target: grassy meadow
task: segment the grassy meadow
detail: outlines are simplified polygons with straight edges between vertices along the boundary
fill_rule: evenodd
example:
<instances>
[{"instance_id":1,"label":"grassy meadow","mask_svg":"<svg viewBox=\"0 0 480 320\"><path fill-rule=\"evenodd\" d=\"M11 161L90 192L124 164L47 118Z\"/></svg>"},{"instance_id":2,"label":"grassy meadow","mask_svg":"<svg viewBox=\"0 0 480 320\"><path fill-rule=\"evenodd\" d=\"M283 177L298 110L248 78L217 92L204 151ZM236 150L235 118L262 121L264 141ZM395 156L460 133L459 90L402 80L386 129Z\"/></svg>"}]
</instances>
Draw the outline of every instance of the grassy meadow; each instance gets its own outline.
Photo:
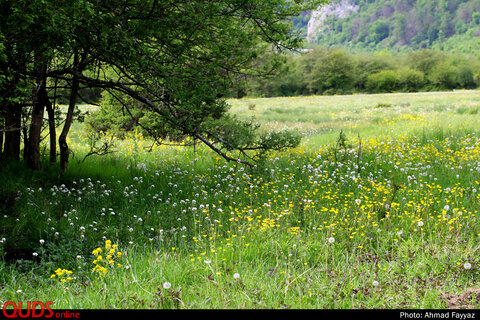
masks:
<instances>
[{"instance_id":1,"label":"grassy meadow","mask_svg":"<svg viewBox=\"0 0 480 320\"><path fill-rule=\"evenodd\" d=\"M242 119L254 118L265 129L295 128L303 134L302 144L292 151L272 153L264 164L253 169L234 163L228 163L200 144L195 147L154 145L139 133L133 133L123 140L105 135L97 144L112 143L112 154L87 156L93 141L80 122L73 127L69 142L73 152L68 172L60 177L55 167L32 173L13 163L1 174L0 244L0 306L7 301L54 301L53 308L115 309L136 308L229 309L283 308L300 309L402 308L439 309L451 307L480 308L480 217L480 91L443 92L249 99L231 100L231 112Z\"/></svg>"}]
</instances>

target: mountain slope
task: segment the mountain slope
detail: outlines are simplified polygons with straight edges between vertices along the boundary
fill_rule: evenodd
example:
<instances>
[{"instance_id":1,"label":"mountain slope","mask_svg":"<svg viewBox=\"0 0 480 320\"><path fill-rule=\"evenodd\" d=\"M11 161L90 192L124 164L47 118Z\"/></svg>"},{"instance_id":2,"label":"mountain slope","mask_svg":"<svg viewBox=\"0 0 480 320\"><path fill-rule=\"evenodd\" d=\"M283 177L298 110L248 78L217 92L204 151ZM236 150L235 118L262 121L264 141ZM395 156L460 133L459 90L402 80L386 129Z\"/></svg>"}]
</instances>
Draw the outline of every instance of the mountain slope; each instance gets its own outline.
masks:
<instances>
[{"instance_id":1,"label":"mountain slope","mask_svg":"<svg viewBox=\"0 0 480 320\"><path fill-rule=\"evenodd\" d=\"M303 31L306 39L310 45L339 46L355 49L378 50L389 48L399 49L440 48L446 50L462 50L466 53L478 54L480 41L480 0L332 0L330 4L308 13L294 21L295 26ZM465 46L465 41L474 43Z\"/></svg>"}]
</instances>

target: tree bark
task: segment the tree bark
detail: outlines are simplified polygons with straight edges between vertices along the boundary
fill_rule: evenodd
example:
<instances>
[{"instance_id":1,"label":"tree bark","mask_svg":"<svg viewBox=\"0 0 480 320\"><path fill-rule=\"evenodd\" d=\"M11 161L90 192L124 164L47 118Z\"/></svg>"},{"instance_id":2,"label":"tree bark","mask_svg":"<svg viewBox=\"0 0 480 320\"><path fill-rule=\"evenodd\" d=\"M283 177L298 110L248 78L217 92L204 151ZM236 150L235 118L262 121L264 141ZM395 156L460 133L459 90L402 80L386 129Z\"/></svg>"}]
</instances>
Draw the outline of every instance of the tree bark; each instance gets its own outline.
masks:
<instances>
[{"instance_id":1,"label":"tree bark","mask_svg":"<svg viewBox=\"0 0 480 320\"><path fill-rule=\"evenodd\" d=\"M0 119L0 163L1 161L1 156L3 152L3 147L4 131L4 120L1 116Z\"/></svg>"},{"instance_id":2,"label":"tree bark","mask_svg":"<svg viewBox=\"0 0 480 320\"><path fill-rule=\"evenodd\" d=\"M3 152L3 156L5 160L9 161L13 160L18 161L20 157L21 128L21 120L22 106L18 104L9 103L6 108L5 119L5 138Z\"/></svg>"},{"instance_id":3,"label":"tree bark","mask_svg":"<svg viewBox=\"0 0 480 320\"><path fill-rule=\"evenodd\" d=\"M50 144L50 164L52 165L56 163L56 134L55 117L54 110L51 102L47 100L46 108L48 115L49 130Z\"/></svg>"},{"instance_id":4,"label":"tree bark","mask_svg":"<svg viewBox=\"0 0 480 320\"><path fill-rule=\"evenodd\" d=\"M69 151L68 145L66 141L67 136L70 129L73 118L73 114L76 103L77 96L79 87L79 81L76 72L73 76L70 97L66 118L63 129L59 137L60 161L60 168L63 173L68 169ZM78 64L78 54L74 54L74 68L76 68Z\"/></svg>"},{"instance_id":5,"label":"tree bark","mask_svg":"<svg viewBox=\"0 0 480 320\"><path fill-rule=\"evenodd\" d=\"M25 144L25 159L28 167L33 170L40 170L40 147L41 133L43 122L44 111L46 105L45 100L48 99L46 91L46 78L42 78L38 83L37 86L34 90L33 97L33 107L30 127L28 139Z\"/></svg>"},{"instance_id":6,"label":"tree bark","mask_svg":"<svg viewBox=\"0 0 480 320\"><path fill-rule=\"evenodd\" d=\"M47 91L47 75L46 77L49 61L48 52L42 51L37 51L34 56L34 68L38 75L36 79L36 86L33 90L32 95L32 101L33 105L30 125L27 142L25 140L25 161L28 167L33 170L40 170L41 164L40 146L41 138L41 133L43 125L43 119L46 106L50 103Z\"/></svg>"}]
</instances>

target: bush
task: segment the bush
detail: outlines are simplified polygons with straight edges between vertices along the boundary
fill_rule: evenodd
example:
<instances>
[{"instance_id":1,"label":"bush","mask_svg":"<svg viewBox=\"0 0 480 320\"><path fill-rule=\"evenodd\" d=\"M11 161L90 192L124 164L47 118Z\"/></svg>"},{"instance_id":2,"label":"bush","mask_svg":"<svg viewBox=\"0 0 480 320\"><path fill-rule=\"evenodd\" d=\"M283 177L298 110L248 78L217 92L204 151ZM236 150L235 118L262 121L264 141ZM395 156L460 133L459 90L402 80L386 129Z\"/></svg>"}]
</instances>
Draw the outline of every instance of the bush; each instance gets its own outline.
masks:
<instances>
[{"instance_id":1,"label":"bush","mask_svg":"<svg viewBox=\"0 0 480 320\"><path fill-rule=\"evenodd\" d=\"M147 135L151 132L155 132L159 137L175 139L175 132L165 123L161 119L159 115L147 109L141 104L125 97L123 103L128 106L128 110L109 93L104 92L101 102L102 107L97 111L89 115L85 121L89 130L99 133L104 132L108 132L121 138L128 132L137 130L142 134Z\"/></svg>"},{"instance_id":2,"label":"bush","mask_svg":"<svg viewBox=\"0 0 480 320\"><path fill-rule=\"evenodd\" d=\"M401 90L409 92L419 91L425 84L425 76L423 72L406 67L397 70L398 78L399 85Z\"/></svg>"},{"instance_id":3,"label":"bush","mask_svg":"<svg viewBox=\"0 0 480 320\"><path fill-rule=\"evenodd\" d=\"M444 54L436 51L430 50L422 50L409 53L407 57L407 62L409 66L413 69L418 70L422 72L427 76L435 66L437 64L444 60L445 58Z\"/></svg>"},{"instance_id":4,"label":"bush","mask_svg":"<svg viewBox=\"0 0 480 320\"><path fill-rule=\"evenodd\" d=\"M434 86L438 89L454 89L457 85L457 69L448 61L441 61L435 65L430 74L429 79Z\"/></svg>"},{"instance_id":5,"label":"bush","mask_svg":"<svg viewBox=\"0 0 480 320\"><path fill-rule=\"evenodd\" d=\"M473 23L478 25L479 23L480 25L480 12L474 12L472 15L472 21Z\"/></svg>"},{"instance_id":6,"label":"bush","mask_svg":"<svg viewBox=\"0 0 480 320\"><path fill-rule=\"evenodd\" d=\"M474 80L477 87L480 87L480 68L476 68L478 69L474 72Z\"/></svg>"},{"instance_id":7,"label":"bush","mask_svg":"<svg viewBox=\"0 0 480 320\"><path fill-rule=\"evenodd\" d=\"M372 74L368 76L366 86L369 91L374 92L392 92L398 89L399 80L398 76L394 70L384 70L379 72Z\"/></svg>"},{"instance_id":8,"label":"bush","mask_svg":"<svg viewBox=\"0 0 480 320\"><path fill-rule=\"evenodd\" d=\"M112 96L105 93L101 101L102 107L97 111L89 115L86 119L87 126L94 132L100 133L101 132L110 132L120 136L122 136L125 131L130 131L136 126L135 122L129 114L125 112L119 104L115 102ZM143 115L140 113L136 115L136 119L138 119Z\"/></svg>"},{"instance_id":9,"label":"bush","mask_svg":"<svg viewBox=\"0 0 480 320\"><path fill-rule=\"evenodd\" d=\"M391 104L383 103L378 103L378 104L373 107L376 108L391 108L392 106Z\"/></svg>"},{"instance_id":10,"label":"bush","mask_svg":"<svg viewBox=\"0 0 480 320\"><path fill-rule=\"evenodd\" d=\"M457 79L457 85L462 88L475 88L476 84L474 76L474 70L468 65L466 64L469 62L462 62L461 64L457 65L456 69Z\"/></svg>"},{"instance_id":11,"label":"bush","mask_svg":"<svg viewBox=\"0 0 480 320\"><path fill-rule=\"evenodd\" d=\"M344 93L348 92L352 89L355 76L354 68L355 66L352 57L341 50L333 50L315 64L311 76L310 88L315 92L322 93L328 90L329 93Z\"/></svg>"},{"instance_id":12,"label":"bush","mask_svg":"<svg viewBox=\"0 0 480 320\"><path fill-rule=\"evenodd\" d=\"M389 70L395 68L391 58L385 55L364 55L356 59L356 76L354 85L357 90L365 90L367 81L369 75L379 72L383 70Z\"/></svg>"},{"instance_id":13,"label":"bush","mask_svg":"<svg viewBox=\"0 0 480 320\"><path fill-rule=\"evenodd\" d=\"M374 42L377 43L381 41L389 36L389 26L386 22L381 20L378 20L373 23L369 29L370 34Z\"/></svg>"}]
</instances>

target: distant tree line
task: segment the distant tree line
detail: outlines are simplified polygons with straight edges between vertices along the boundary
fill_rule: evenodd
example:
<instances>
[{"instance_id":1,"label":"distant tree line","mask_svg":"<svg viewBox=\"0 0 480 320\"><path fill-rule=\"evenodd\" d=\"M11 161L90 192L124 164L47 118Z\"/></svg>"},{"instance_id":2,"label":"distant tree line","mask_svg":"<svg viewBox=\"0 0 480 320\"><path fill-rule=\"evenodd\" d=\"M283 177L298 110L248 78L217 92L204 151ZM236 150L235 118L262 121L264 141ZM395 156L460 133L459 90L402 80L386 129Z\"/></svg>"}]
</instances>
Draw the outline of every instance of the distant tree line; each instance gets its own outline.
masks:
<instances>
[{"instance_id":1,"label":"distant tree line","mask_svg":"<svg viewBox=\"0 0 480 320\"><path fill-rule=\"evenodd\" d=\"M480 60L464 56L426 49L404 53L393 54L386 51L374 53L354 55L340 49L326 49L322 47L317 47L311 51L301 54L286 56L284 65L278 74L274 74L268 77L240 78L231 93L232 97L254 96L258 97L341 94L364 93L409 92L462 89L472 89L480 86Z\"/></svg>"}]
</instances>

